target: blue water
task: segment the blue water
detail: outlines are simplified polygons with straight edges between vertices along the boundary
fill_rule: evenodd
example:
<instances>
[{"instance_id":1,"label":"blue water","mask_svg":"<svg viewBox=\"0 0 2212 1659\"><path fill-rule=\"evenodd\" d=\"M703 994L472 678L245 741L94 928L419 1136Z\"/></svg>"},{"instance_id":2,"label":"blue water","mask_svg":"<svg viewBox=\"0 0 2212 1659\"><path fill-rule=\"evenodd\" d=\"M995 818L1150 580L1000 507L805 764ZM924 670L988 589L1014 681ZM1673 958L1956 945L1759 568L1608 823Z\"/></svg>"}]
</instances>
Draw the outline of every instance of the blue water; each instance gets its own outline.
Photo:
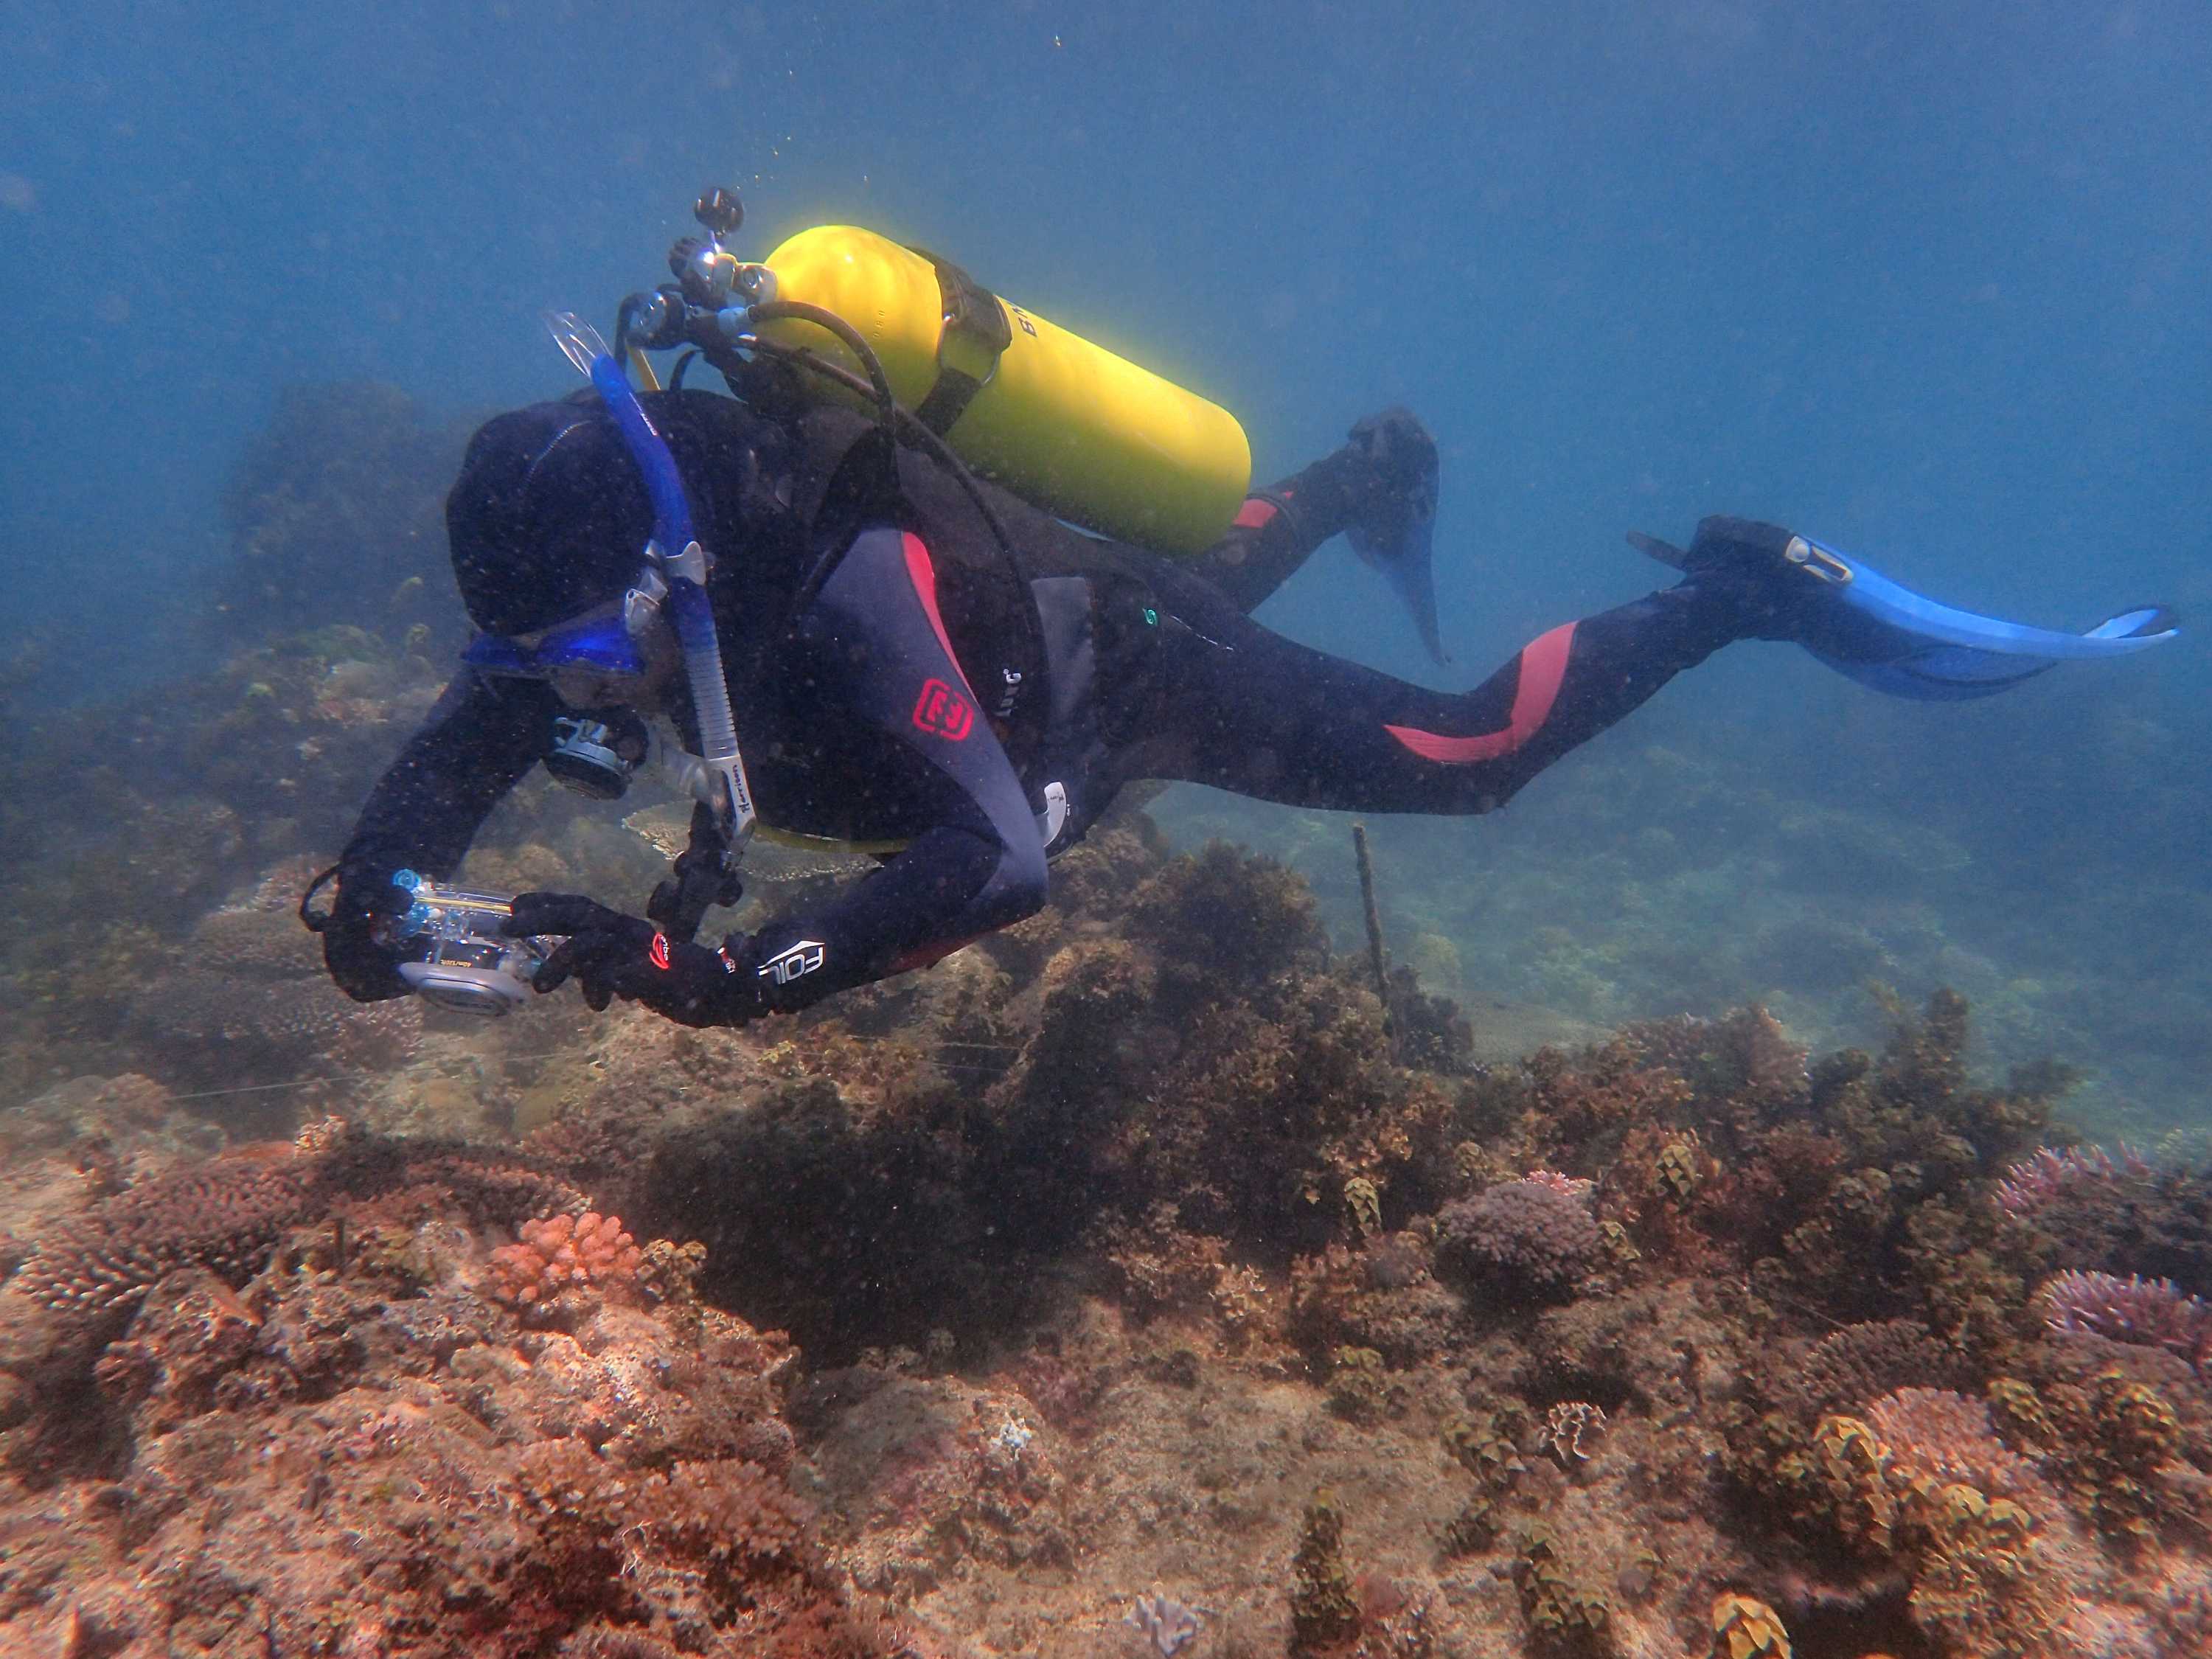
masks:
<instances>
[{"instance_id":1,"label":"blue water","mask_svg":"<svg viewBox=\"0 0 2212 1659\"><path fill-rule=\"evenodd\" d=\"M0 71L0 310L16 336L0 380L0 543L12 601L0 637L43 636L53 696L188 666L174 623L225 547L219 505L228 471L286 381L378 379L459 415L568 389L535 317L550 304L606 315L617 295L653 281L702 184L738 185L757 249L809 222L850 219L951 252L996 289L1217 398L1246 420L1263 475L1298 466L1380 403L1411 403L1437 429L1447 462L1438 572L1453 667L1429 665L1380 581L1328 552L1264 615L1307 641L1439 684L1468 684L1539 629L1641 592L1656 574L1620 544L1629 527L1682 538L1700 512L1733 510L1799 524L1955 601L2074 627L2145 598L2212 613L2204 553L2212 518L2212 15L2199 3L1972 6L1849 3L1435 6L854 4L842 7L13 3ZM2067 671L1992 709L1892 711L1782 647L1745 647L1673 691L1591 763L1630 767L1632 744L1721 751L1797 798L1936 822L1976 855L1950 916L2033 946L2053 928L2104 951L2098 970L2170 986L2212 876L2196 826L2212 678L2194 641L2117 667ZM1571 786L1544 780L1516 810L1518 836L1572 842Z\"/></svg>"}]
</instances>

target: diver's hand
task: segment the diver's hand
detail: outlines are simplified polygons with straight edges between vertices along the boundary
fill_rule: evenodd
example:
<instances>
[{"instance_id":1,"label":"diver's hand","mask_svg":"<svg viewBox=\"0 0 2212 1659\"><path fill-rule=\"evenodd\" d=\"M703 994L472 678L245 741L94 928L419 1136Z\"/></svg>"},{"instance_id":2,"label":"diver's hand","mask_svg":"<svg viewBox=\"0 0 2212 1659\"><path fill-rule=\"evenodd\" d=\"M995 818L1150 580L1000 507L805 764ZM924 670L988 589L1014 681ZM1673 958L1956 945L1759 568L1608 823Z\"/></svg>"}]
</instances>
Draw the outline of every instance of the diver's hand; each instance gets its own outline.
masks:
<instances>
[{"instance_id":1,"label":"diver's hand","mask_svg":"<svg viewBox=\"0 0 2212 1659\"><path fill-rule=\"evenodd\" d=\"M649 921L620 913L581 896L537 891L518 895L503 930L508 936L562 936L564 939L532 977L536 990L548 993L574 976L591 1008L604 1012L616 997L635 1000L678 1023L696 1027L740 1025L763 1011L750 975L744 973L728 951L672 940Z\"/></svg>"},{"instance_id":2,"label":"diver's hand","mask_svg":"<svg viewBox=\"0 0 2212 1659\"><path fill-rule=\"evenodd\" d=\"M401 955L377 939L374 931L380 920L405 912L410 900L391 882L395 866L371 860L357 860L340 866L331 917L319 928L326 968L335 983L354 1001L366 1003L390 1000L408 994L410 988L396 969Z\"/></svg>"}]
</instances>

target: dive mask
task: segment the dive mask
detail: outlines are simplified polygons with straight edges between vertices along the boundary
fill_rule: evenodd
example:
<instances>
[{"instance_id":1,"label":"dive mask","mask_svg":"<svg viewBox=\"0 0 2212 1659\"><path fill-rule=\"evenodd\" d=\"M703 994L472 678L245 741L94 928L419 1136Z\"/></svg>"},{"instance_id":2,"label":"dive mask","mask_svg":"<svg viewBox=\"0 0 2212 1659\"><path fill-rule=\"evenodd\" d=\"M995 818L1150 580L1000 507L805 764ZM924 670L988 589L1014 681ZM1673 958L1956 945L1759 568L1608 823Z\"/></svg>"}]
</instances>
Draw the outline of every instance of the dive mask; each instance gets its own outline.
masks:
<instances>
[{"instance_id":1,"label":"dive mask","mask_svg":"<svg viewBox=\"0 0 2212 1659\"><path fill-rule=\"evenodd\" d=\"M631 620L610 607L535 633L520 635L478 634L464 650L462 660L488 676L534 679L549 683L571 706L591 707L626 700L625 692L641 693L656 665Z\"/></svg>"},{"instance_id":2,"label":"dive mask","mask_svg":"<svg viewBox=\"0 0 2212 1659\"><path fill-rule=\"evenodd\" d=\"M607 610L521 637L480 634L465 648L464 661L487 676L538 680L550 685L570 711L555 718L544 763L556 780L580 793L605 801L620 799L651 748L650 732L631 705L644 702L655 688L657 658L641 640L656 618L635 589L624 600L622 616Z\"/></svg>"}]
</instances>

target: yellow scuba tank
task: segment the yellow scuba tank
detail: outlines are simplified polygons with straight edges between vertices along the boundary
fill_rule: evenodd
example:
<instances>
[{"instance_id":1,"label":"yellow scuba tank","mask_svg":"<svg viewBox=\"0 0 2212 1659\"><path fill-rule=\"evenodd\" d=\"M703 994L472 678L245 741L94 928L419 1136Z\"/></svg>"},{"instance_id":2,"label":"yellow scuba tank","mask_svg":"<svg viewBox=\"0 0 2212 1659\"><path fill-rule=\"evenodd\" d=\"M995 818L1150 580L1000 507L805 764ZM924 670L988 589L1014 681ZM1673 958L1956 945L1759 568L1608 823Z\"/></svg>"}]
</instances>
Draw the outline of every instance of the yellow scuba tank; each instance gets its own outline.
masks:
<instances>
[{"instance_id":1,"label":"yellow scuba tank","mask_svg":"<svg viewBox=\"0 0 2212 1659\"><path fill-rule=\"evenodd\" d=\"M835 313L858 331L878 355L895 397L926 421L972 467L1046 510L1103 533L1165 551L1198 552L1226 532L1245 496L1250 473L1249 445L1237 421L1222 408L975 286L958 268L860 228L826 225L790 237L765 260L776 300L802 301ZM761 325L760 335L784 347L805 347L843 367L858 367L849 351L823 328L804 320L781 319Z\"/></svg>"}]
</instances>

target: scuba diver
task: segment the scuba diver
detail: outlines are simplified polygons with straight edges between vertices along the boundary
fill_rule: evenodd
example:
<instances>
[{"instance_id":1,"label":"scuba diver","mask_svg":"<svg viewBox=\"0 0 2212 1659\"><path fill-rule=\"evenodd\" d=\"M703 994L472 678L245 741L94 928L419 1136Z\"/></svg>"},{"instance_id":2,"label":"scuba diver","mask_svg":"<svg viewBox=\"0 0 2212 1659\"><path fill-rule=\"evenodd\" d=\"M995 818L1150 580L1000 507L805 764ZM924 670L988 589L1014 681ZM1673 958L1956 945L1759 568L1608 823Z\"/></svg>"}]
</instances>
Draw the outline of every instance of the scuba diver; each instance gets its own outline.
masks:
<instances>
[{"instance_id":1,"label":"scuba diver","mask_svg":"<svg viewBox=\"0 0 2212 1659\"><path fill-rule=\"evenodd\" d=\"M763 270L797 269L796 260L740 267L724 252L708 197L699 211L713 234L671 256L683 285L629 300L612 350L571 318L552 320L592 391L495 416L474 435L447 504L453 569L477 635L441 698L375 787L338 865L333 909L313 915L334 980L360 1001L404 994L408 948L393 927L418 873L448 878L492 807L536 764L600 798L617 797L656 744L649 722L664 719L684 740L677 769L696 798L690 847L638 917L573 893L521 893L497 931L562 943L529 965L537 992L576 979L594 1010L630 999L689 1026L734 1026L923 965L1044 905L1051 858L1078 842L1129 781L1192 781L1291 806L1370 812L1483 813L1722 647L1742 639L1793 641L1877 690L1924 698L1985 696L2066 659L2120 654L2172 636L2165 611L2138 609L2081 636L2028 628L1936 605L1820 542L1753 520L1705 518L1686 550L1641 536L1631 542L1680 571L1672 586L1547 631L1465 694L1434 691L1293 643L1252 621L1249 612L1338 533L1389 577L1440 660L1429 559L1440 476L1436 443L1412 413L1393 409L1358 422L1346 447L1270 488L1236 493L1210 545L1184 556L1079 531L1018 489L974 477L944 438L1000 368L957 377L933 332L935 390L909 411L867 345L828 307L773 296ZM838 896L711 945L693 941L708 907L737 902L743 841L756 820L781 832L862 846L883 862ZM630 388L641 349L697 344L734 393ZM1000 301L930 255L932 330L985 308L1007 334ZM843 374L844 400L817 396L825 352L773 344L771 324L834 334L868 374ZM1050 325L1005 305L1031 339L1055 343Z\"/></svg>"}]
</instances>

